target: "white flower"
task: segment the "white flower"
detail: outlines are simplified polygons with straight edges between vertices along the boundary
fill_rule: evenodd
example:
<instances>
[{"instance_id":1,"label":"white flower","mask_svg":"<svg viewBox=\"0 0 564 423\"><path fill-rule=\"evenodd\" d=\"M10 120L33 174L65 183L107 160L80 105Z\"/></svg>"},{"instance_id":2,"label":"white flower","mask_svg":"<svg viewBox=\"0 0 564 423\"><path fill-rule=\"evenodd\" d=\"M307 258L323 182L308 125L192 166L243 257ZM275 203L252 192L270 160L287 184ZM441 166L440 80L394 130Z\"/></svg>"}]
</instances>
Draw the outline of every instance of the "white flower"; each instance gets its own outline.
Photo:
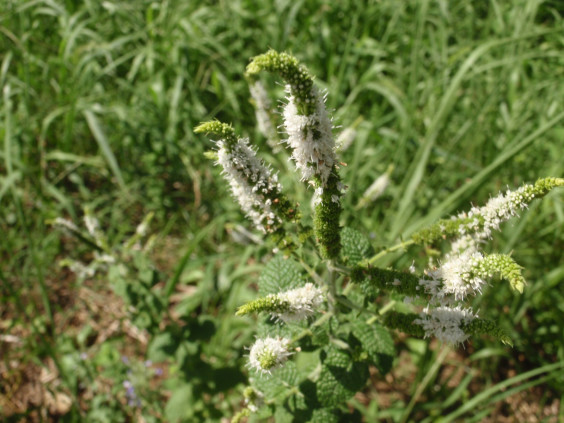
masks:
<instances>
[{"instance_id":1,"label":"white flower","mask_svg":"<svg viewBox=\"0 0 564 423\"><path fill-rule=\"evenodd\" d=\"M323 189L322 187L317 187L319 188L316 188L312 197L311 204L312 202L312 209L315 209L316 206L322 203L322 199Z\"/></svg>"},{"instance_id":2,"label":"white flower","mask_svg":"<svg viewBox=\"0 0 564 423\"><path fill-rule=\"evenodd\" d=\"M487 283L485 280L475 274L474 270L479 266L484 257L477 249L477 244L473 241L471 237L464 237L453 244L452 251L446 255L439 267L426 272L428 277L420 280L419 283L424 289L425 293L432 296L429 301L431 305L449 305L455 301L462 300L467 296L472 294L481 293L483 285Z\"/></svg>"},{"instance_id":3,"label":"white flower","mask_svg":"<svg viewBox=\"0 0 564 423\"><path fill-rule=\"evenodd\" d=\"M473 320L478 317L471 309L466 309L459 306L453 307L441 306L433 308L426 307L420 315L421 318L413 321L425 329L425 337L435 337L441 341L452 345L456 345L462 343L470 336L463 331L462 326L468 324Z\"/></svg>"},{"instance_id":4,"label":"white flower","mask_svg":"<svg viewBox=\"0 0 564 423\"><path fill-rule=\"evenodd\" d=\"M357 134L357 130L352 127L348 127L339 134L336 141L336 149L340 152L347 150L350 146L354 140Z\"/></svg>"},{"instance_id":5,"label":"white flower","mask_svg":"<svg viewBox=\"0 0 564 423\"><path fill-rule=\"evenodd\" d=\"M99 253L95 251L94 254L94 260L99 263L112 264L116 262L116 258L108 254L99 254Z\"/></svg>"},{"instance_id":6,"label":"white flower","mask_svg":"<svg viewBox=\"0 0 564 423\"><path fill-rule=\"evenodd\" d=\"M314 314L324 301L323 291L311 283L307 283L302 287L277 294L277 297L288 304L288 309L283 312L273 312L272 314L282 320L287 321L295 321L304 319Z\"/></svg>"},{"instance_id":7,"label":"white flower","mask_svg":"<svg viewBox=\"0 0 564 423\"><path fill-rule=\"evenodd\" d=\"M59 227L59 228L67 230L71 232L78 232L79 230L77 226L71 221L60 217L58 217L53 221L53 225Z\"/></svg>"},{"instance_id":8,"label":"white flower","mask_svg":"<svg viewBox=\"0 0 564 423\"><path fill-rule=\"evenodd\" d=\"M80 280L83 280L87 278L92 278L96 274L96 270L94 266L86 266L80 262L76 261L71 261L69 267L69 269L74 273L75 273Z\"/></svg>"},{"instance_id":9,"label":"white flower","mask_svg":"<svg viewBox=\"0 0 564 423\"><path fill-rule=\"evenodd\" d=\"M248 144L248 139L239 139L237 143L227 146L224 141L218 141L218 162L224 169L223 173L230 185L233 196L237 199L241 207L248 217L252 219L258 229L266 233L272 231L272 227L281 224L281 219L273 212L271 196L275 198L280 194L281 188L277 176L256 157L256 153Z\"/></svg>"},{"instance_id":10,"label":"white flower","mask_svg":"<svg viewBox=\"0 0 564 423\"><path fill-rule=\"evenodd\" d=\"M145 221L141 223L136 227L135 233L140 236L145 236L147 232L148 226L146 222Z\"/></svg>"},{"instance_id":11,"label":"white flower","mask_svg":"<svg viewBox=\"0 0 564 423\"><path fill-rule=\"evenodd\" d=\"M316 110L312 115L306 116L299 114L294 97L291 93L291 87L287 84L288 102L283 112L284 124L288 137L287 143L292 147L293 151L291 157L295 162L302 175L302 181L310 180L317 174L321 181L321 187L325 187L336 159L334 151L334 142L332 134L333 125L325 109L325 98L318 93L316 89L312 88L312 97L316 104Z\"/></svg>"},{"instance_id":12,"label":"white flower","mask_svg":"<svg viewBox=\"0 0 564 423\"><path fill-rule=\"evenodd\" d=\"M476 234L477 237L483 239L490 238L493 230L498 230L501 223L508 220L512 217L517 215L519 210L526 208L528 203L534 199L533 185L525 185L514 191L507 190L505 194L501 193L496 197L490 199L485 206L479 207L474 207L467 213L463 213L458 216L459 218L474 217L482 217L484 221L483 226ZM472 232L479 228L479 220L477 219L468 224L464 225L460 228L462 233Z\"/></svg>"},{"instance_id":13,"label":"white flower","mask_svg":"<svg viewBox=\"0 0 564 423\"><path fill-rule=\"evenodd\" d=\"M99 223L98 219L87 212L84 216L84 222L87 230L90 235L96 239L98 238L99 234L98 235L99 227Z\"/></svg>"},{"instance_id":14,"label":"white flower","mask_svg":"<svg viewBox=\"0 0 564 423\"><path fill-rule=\"evenodd\" d=\"M283 365L292 353L288 351L289 347L290 339L278 337L276 338L268 337L264 339L258 339L250 349L249 360L249 366L263 373L271 374L271 371Z\"/></svg>"},{"instance_id":15,"label":"white flower","mask_svg":"<svg viewBox=\"0 0 564 423\"><path fill-rule=\"evenodd\" d=\"M363 207L379 198L383 194L387 188L390 182L389 171L388 171L380 175L368 188L364 193L358 204L358 207Z\"/></svg>"}]
</instances>

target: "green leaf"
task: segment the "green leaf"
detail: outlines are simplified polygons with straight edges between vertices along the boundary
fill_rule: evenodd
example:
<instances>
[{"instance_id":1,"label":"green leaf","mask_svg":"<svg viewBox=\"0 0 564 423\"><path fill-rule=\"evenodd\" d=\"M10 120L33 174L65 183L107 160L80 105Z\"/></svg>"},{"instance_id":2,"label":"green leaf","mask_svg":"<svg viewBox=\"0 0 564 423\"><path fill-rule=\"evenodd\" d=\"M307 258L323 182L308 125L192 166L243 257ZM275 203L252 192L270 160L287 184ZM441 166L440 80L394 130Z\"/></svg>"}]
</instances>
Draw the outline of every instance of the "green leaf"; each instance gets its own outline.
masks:
<instances>
[{"instance_id":1,"label":"green leaf","mask_svg":"<svg viewBox=\"0 0 564 423\"><path fill-rule=\"evenodd\" d=\"M83 114L91 131L94 138L98 144L111 170L114 175L119 186L124 190L126 187L121 172L120 168L115 156L112 151L107 137L102 126L97 117L91 110L85 110Z\"/></svg>"},{"instance_id":2,"label":"green leaf","mask_svg":"<svg viewBox=\"0 0 564 423\"><path fill-rule=\"evenodd\" d=\"M338 417L334 410L325 408L320 408L322 409L317 409L313 411L312 416L308 423L338 423Z\"/></svg>"},{"instance_id":3,"label":"green leaf","mask_svg":"<svg viewBox=\"0 0 564 423\"><path fill-rule=\"evenodd\" d=\"M359 320L351 324L353 334L360 342L365 351L368 353L371 360L381 374L383 375L390 371L392 366L393 360L395 356L395 352L393 340L388 330L384 327L377 323L368 324L363 321Z\"/></svg>"},{"instance_id":4,"label":"green leaf","mask_svg":"<svg viewBox=\"0 0 564 423\"><path fill-rule=\"evenodd\" d=\"M335 407L340 405L351 397L364 386L369 373L367 364L363 362L354 362L352 358L346 352L331 346L326 349L327 355L324 361L319 379L317 383L317 397L321 404L326 407Z\"/></svg>"},{"instance_id":5,"label":"green leaf","mask_svg":"<svg viewBox=\"0 0 564 423\"><path fill-rule=\"evenodd\" d=\"M299 385L299 375L297 371L295 363L288 361L284 366L277 370L273 371L271 375L265 374L257 373L252 377L251 382L252 386L262 393L266 399L264 400L273 401L285 398L288 391L289 390Z\"/></svg>"},{"instance_id":6,"label":"green leaf","mask_svg":"<svg viewBox=\"0 0 564 423\"><path fill-rule=\"evenodd\" d=\"M187 384L175 389L167 403L165 411L166 420L172 422L184 421L193 415L192 410L194 409L189 405L194 403L193 399L192 386Z\"/></svg>"},{"instance_id":7,"label":"green leaf","mask_svg":"<svg viewBox=\"0 0 564 423\"><path fill-rule=\"evenodd\" d=\"M173 357L179 345L179 341L175 338L171 332L166 331L162 333L157 335L152 339L147 351L147 358L152 361L157 362L161 362L166 360L171 357Z\"/></svg>"},{"instance_id":8,"label":"green leaf","mask_svg":"<svg viewBox=\"0 0 564 423\"><path fill-rule=\"evenodd\" d=\"M365 235L351 228L344 227L341 232L341 244L342 242L341 254L343 261L349 265L353 265L357 264L363 260L370 258L373 254L373 249L369 241Z\"/></svg>"},{"instance_id":9,"label":"green leaf","mask_svg":"<svg viewBox=\"0 0 564 423\"><path fill-rule=\"evenodd\" d=\"M259 292L260 296L265 296L271 294L276 294L280 292L296 288L303 285L302 273L300 265L296 262L288 258L284 258L282 255L278 255L268 262L263 271L259 279Z\"/></svg>"},{"instance_id":10,"label":"green leaf","mask_svg":"<svg viewBox=\"0 0 564 423\"><path fill-rule=\"evenodd\" d=\"M274 415L274 420L275 422L286 423L292 423L294 420L293 414L284 407L280 406L277 406Z\"/></svg>"}]
</instances>

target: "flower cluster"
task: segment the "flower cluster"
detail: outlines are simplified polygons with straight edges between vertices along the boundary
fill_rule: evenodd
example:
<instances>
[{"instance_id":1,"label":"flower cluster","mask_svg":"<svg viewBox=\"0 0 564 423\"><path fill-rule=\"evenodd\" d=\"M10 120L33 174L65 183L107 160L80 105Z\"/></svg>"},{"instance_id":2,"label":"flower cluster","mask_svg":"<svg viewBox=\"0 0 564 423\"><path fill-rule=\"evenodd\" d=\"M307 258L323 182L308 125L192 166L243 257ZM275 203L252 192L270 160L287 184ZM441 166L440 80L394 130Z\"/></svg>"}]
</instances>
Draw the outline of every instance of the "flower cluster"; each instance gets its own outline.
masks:
<instances>
[{"instance_id":1,"label":"flower cluster","mask_svg":"<svg viewBox=\"0 0 564 423\"><path fill-rule=\"evenodd\" d=\"M258 229L265 233L271 231L282 223L281 218L274 213L272 199L280 195L281 187L278 182L277 175L272 173L271 169L265 166L263 162L256 157L256 151L249 147L247 139L239 139L234 145L230 145L224 141L218 141L218 158L217 163L223 167L223 174L228 181L233 195L238 201L242 209L253 222Z\"/></svg>"},{"instance_id":2,"label":"flower cluster","mask_svg":"<svg viewBox=\"0 0 564 423\"><path fill-rule=\"evenodd\" d=\"M499 230L499 225L504 222L517 215L519 210L524 209L535 198L534 186L527 184L514 191L507 190L505 194L501 193L497 196L489 200L485 206L479 207L474 207L467 213L460 214L457 218L470 219L469 224L461 225L460 230L461 234L472 232L477 239L485 239L490 238L493 230Z\"/></svg>"},{"instance_id":3,"label":"flower cluster","mask_svg":"<svg viewBox=\"0 0 564 423\"><path fill-rule=\"evenodd\" d=\"M471 322L478 317L471 309L465 308L460 304L467 296L480 294L488 279L496 275L508 280L512 288L522 293L526 282L521 273L521 268L509 255L497 254L486 255L479 250L480 245L490 238L494 230L498 230L501 223L516 215L518 211L525 208L533 199L544 195L554 187L564 185L564 179L548 178L539 180L535 185L525 185L514 191L508 191L493 198L483 207L473 207L470 212L461 214L450 221L456 224L448 226L443 221L439 224L438 229L449 229L446 235L457 235L452 241L450 252L446 254L440 265L427 271L426 277L420 279L419 284L425 294L429 295L429 304L413 322L422 326L427 336L433 336L450 343L456 344L464 341L468 335L464 333L463 328L468 327ZM434 228L419 233L432 238ZM456 232L452 231L455 226Z\"/></svg>"},{"instance_id":4,"label":"flower cluster","mask_svg":"<svg viewBox=\"0 0 564 423\"><path fill-rule=\"evenodd\" d=\"M320 247L322 258L332 259L337 258L340 250L339 217L341 211L340 200L345 188L338 175L334 141L332 132L333 126L325 107L325 96L319 93L313 83L313 79L305 67L301 65L293 56L272 50L262 55L256 56L247 67L247 76L251 77L264 70L278 74L286 81L287 101L283 114L285 129L288 135L287 143L293 148L292 157L301 173L302 179L315 188L314 199L315 207L314 232Z\"/></svg>"},{"instance_id":5,"label":"flower cluster","mask_svg":"<svg viewBox=\"0 0 564 423\"><path fill-rule=\"evenodd\" d=\"M253 312L265 311L271 314L273 317L286 322L306 319L314 314L318 308L324 301L323 291L311 283L306 283L304 286L276 294L272 294L262 298L256 299L238 308L237 315L244 315Z\"/></svg>"},{"instance_id":6,"label":"flower cluster","mask_svg":"<svg viewBox=\"0 0 564 423\"><path fill-rule=\"evenodd\" d=\"M450 219L442 219L435 224L416 233L411 237L415 243L432 243L445 237L461 237L468 234L475 242L480 242L490 238L493 230L498 230L500 224L517 215L519 211L527 207L532 200L542 198L554 188L564 186L564 179L550 177L538 179L534 185L526 184L514 191L507 191L489 200L485 206L472 208L469 212L462 213Z\"/></svg>"},{"instance_id":7,"label":"flower cluster","mask_svg":"<svg viewBox=\"0 0 564 423\"><path fill-rule=\"evenodd\" d=\"M469 336L463 329L468 324L478 317L471 309L458 305L453 307L446 306L430 307L425 308L422 314L421 318L414 320L413 323L420 325L424 329L426 337L433 336L441 341L452 345L456 345L467 340Z\"/></svg>"},{"instance_id":8,"label":"flower cluster","mask_svg":"<svg viewBox=\"0 0 564 423\"><path fill-rule=\"evenodd\" d=\"M291 157L295 162L302 175L302 181L308 181L313 180L314 176L318 176L321 182L320 188L326 187L335 163L336 158L334 150L335 145L332 133L333 127L325 108L325 96L320 95L313 86L310 100L315 106L315 112L310 115L299 114L296 98L292 93L292 87L287 84L288 102L283 112L284 120L284 126L288 135L287 143L293 150Z\"/></svg>"},{"instance_id":9,"label":"flower cluster","mask_svg":"<svg viewBox=\"0 0 564 423\"><path fill-rule=\"evenodd\" d=\"M131 381L127 380L123 381L123 386L126 390L126 398L129 406L132 407L137 407L137 408L141 407L141 401L137 395L134 387Z\"/></svg>"},{"instance_id":10,"label":"flower cluster","mask_svg":"<svg viewBox=\"0 0 564 423\"><path fill-rule=\"evenodd\" d=\"M271 371L283 365L292 353L289 350L290 339L278 337L276 338L268 337L263 339L258 339L253 345L250 350L249 359L249 366L262 373L266 373L271 374Z\"/></svg>"},{"instance_id":11,"label":"flower cluster","mask_svg":"<svg viewBox=\"0 0 564 423\"><path fill-rule=\"evenodd\" d=\"M258 229L265 233L272 233L281 227L283 221L282 217L293 218L295 212L289 207L289 203L281 193L281 186L278 181L277 175L256 156L256 151L250 147L247 139L237 138L231 126L217 121L203 123L196 128L195 132L205 132L217 135L222 138L216 143L218 149L217 154L217 163L222 166L224 176L230 185L232 193L239 203L242 209L253 222Z\"/></svg>"}]
</instances>

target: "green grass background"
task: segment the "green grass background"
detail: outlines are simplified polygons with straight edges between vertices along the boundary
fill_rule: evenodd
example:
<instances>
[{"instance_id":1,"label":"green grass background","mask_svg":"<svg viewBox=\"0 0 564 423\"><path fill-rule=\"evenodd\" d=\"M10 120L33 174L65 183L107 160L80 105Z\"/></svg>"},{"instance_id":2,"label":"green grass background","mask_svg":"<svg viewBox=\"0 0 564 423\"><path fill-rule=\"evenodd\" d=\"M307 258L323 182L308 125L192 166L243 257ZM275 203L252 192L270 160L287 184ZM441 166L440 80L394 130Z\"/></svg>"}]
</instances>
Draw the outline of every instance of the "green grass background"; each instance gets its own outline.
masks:
<instances>
[{"instance_id":1,"label":"green grass background","mask_svg":"<svg viewBox=\"0 0 564 423\"><path fill-rule=\"evenodd\" d=\"M320 87L325 88L336 126L347 127L361 117L357 138L341 159L348 164L341 172L348 189L341 223L371 233L375 247L390 245L439 218L482 203L498 191L546 176L564 176L564 8L560 0L466 1L245 1L107 1L3 0L0 6L0 197L1 311L5 333L21 325L34 327L32 339L17 357L39 361L46 356L63 357L62 338L78 349L71 336L56 332L55 316L66 310L56 296L62 280L70 291L77 288L56 263L61 257L87 255L88 248L61 238L46 222L61 215L79 222L84 205L94 209L110 238L118 240L131 233L147 212L156 213L151 228L163 250L169 239L178 243L159 269L178 283L197 286L198 313L218 321L209 351L232 351L219 359L226 367L242 362L244 340L251 339L252 327L235 328L230 316L243 297L249 299L265 247L236 245L228 234L233 223L251 228L232 201L217 169L202 155L212 144L192 131L199 122L215 118L228 122L260 146L262 155L283 171L288 168L285 154L272 154L256 129L244 71L249 58L272 48L291 52L308 66ZM526 209L519 220L507 223L491 243L492 250L510 253L524 268L529 285L522 296L515 295L504 285L495 283L475 305L486 318L494 319L511 334L516 346L511 350L486 339L473 340L471 366L482 373L483 390L505 379L499 368L510 367L520 374L564 359L564 197L560 191ZM415 382L429 379L407 415L401 401L386 410L358 405L367 418L393 421L431 419L452 394L452 388L431 389L436 375L430 371L438 353L426 343L404 347L420 358ZM393 163L392 182L384 197L364 209L354 210L363 191ZM406 269L414 259L422 270L428 258L415 249L413 254L397 254L381 264ZM282 182L296 200L308 205L310 193L303 190L295 175L283 173ZM562 396L563 373L541 383L551 395ZM238 406L239 391L233 387L233 400L220 411L228 417ZM274 103L283 91L280 85L266 77ZM464 389L450 403L448 412L461 407ZM477 409L490 412L493 406L485 399ZM466 415L481 418L477 410L468 410Z\"/></svg>"}]
</instances>

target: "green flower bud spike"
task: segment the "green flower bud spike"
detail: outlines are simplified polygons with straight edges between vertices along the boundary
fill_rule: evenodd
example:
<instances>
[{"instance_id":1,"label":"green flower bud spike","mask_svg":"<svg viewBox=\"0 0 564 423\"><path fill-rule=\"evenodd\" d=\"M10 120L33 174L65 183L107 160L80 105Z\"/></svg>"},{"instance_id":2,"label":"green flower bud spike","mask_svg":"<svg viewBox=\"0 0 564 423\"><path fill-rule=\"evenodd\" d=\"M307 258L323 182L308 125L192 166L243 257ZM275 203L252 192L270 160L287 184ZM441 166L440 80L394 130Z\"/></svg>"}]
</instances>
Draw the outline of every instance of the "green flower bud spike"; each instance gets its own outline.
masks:
<instances>
[{"instance_id":1,"label":"green flower bud spike","mask_svg":"<svg viewBox=\"0 0 564 423\"><path fill-rule=\"evenodd\" d=\"M468 324L463 326L463 330L468 334L473 336L476 335L482 335L484 334L492 336L494 338L500 340L504 344L511 346L513 345L511 338L507 335L505 331L496 325L493 321L482 319L475 319Z\"/></svg>"},{"instance_id":2,"label":"green flower bud spike","mask_svg":"<svg viewBox=\"0 0 564 423\"><path fill-rule=\"evenodd\" d=\"M249 65L247 66L246 75L252 77L263 71L278 74L288 84L292 94L296 100L296 106L301 115L309 116L315 113L315 97L312 93L313 83L313 78L305 66L301 65L297 59L291 55L286 53L279 53L274 50L267 51L267 53L254 57Z\"/></svg>"},{"instance_id":3,"label":"green flower bud spike","mask_svg":"<svg viewBox=\"0 0 564 423\"><path fill-rule=\"evenodd\" d=\"M287 312L290 308L290 302L281 299L275 295L269 295L269 296L262 298L257 299L250 302L241 306L237 310L236 315L241 316L252 313L258 313L263 311L273 313L282 313Z\"/></svg>"},{"instance_id":4,"label":"green flower bud spike","mask_svg":"<svg viewBox=\"0 0 564 423\"><path fill-rule=\"evenodd\" d=\"M495 274L499 274L501 278L506 279L510 284L511 288L522 294L526 282L521 273L522 267L517 264L510 256L499 254L491 254L481 259L476 266L472 268L472 273L481 278L491 278Z\"/></svg>"},{"instance_id":5,"label":"green flower bud spike","mask_svg":"<svg viewBox=\"0 0 564 423\"><path fill-rule=\"evenodd\" d=\"M202 133L215 135L219 137L228 144L231 145L236 144L238 139L237 138L234 130L231 125L215 120L213 121L203 122L194 129L194 133Z\"/></svg>"}]
</instances>

